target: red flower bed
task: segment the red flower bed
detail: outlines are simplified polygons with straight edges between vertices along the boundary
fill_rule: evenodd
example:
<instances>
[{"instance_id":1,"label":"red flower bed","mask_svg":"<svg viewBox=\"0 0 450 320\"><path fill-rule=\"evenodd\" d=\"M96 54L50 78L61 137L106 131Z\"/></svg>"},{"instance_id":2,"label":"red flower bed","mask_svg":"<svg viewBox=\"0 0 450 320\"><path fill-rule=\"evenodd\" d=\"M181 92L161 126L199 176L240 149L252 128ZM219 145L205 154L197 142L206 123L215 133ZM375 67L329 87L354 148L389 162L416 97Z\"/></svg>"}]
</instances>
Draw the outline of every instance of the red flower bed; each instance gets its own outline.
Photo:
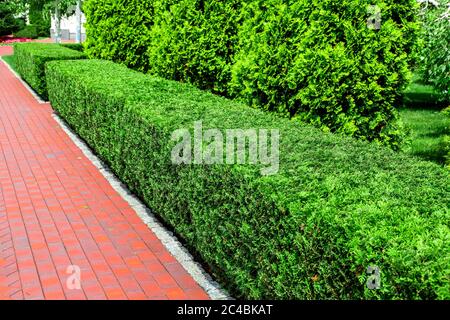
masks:
<instances>
[{"instance_id":1,"label":"red flower bed","mask_svg":"<svg viewBox=\"0 0 450 320\"><path fill-rule=\"evenodd\" d=\"M21 42L28 42L32 40L33 39L25 38L17 38L11 35L9 36L1 36L0 39L0 44L5 44Z\"/></svg>"}]
</instances>

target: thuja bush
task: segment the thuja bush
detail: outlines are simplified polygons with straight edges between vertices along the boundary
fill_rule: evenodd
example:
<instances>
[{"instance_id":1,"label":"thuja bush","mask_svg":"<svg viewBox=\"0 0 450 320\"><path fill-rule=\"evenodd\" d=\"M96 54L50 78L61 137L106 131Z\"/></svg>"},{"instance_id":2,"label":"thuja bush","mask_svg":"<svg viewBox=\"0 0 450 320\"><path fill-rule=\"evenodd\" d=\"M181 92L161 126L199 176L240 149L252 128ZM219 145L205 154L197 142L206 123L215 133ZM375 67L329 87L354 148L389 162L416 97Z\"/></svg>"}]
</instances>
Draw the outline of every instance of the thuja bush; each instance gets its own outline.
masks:
<instances>
[{"instance_id":1,"label":"thuja bush","mask_svg":"<svg viewBox=\"0 0 450 320\"><path fill-rule=\"evenodd\" d=\"M86 14L87 20L85 25L86 29L87 39L85 43L86 53L91 57L101 58L123 63L129 67L142 71L148 71L150 63L147 52L151 44L150 31L153 25L154 15L154 0L131 0L127 1L105 0L89 0L83 2L83 10Z\"/></svg>"},{"instance_id":2,"label":"thuja bush","mask_svg":"<svg viewBox=\"0 0 450 320\"><path fill-rule=\"evenodd\" d=\"M177 1L173 0L141 0L122 2L103 0L90 0L85 2L84 9L87 16L87 53L92 57L107 59L123 63L138 70L163 76L167 78L192 83L203 89L207 89L222 94L227 93L227 85L231 78L230 66L237 42L237 31L241 2L237 0L222 2L218 1L186 0Z\"/></svg>"},{"instance_id":3,"label":"thuja bush","mask_svg":"<svg viewBox=\"0 0 450 320\"><path fill-rule=\"evenodd\" d=\"M107 60L51 61L47 66L47 80L52 106L112 169L119 178L183 238L191 249L197 252L215 275L236 297L264 299L450 299L450 250L449 171L439 166L369 143L322 132L318 129L285 119L200 90L193 86L142 74ZM193 123L202 120L204 129L278 129L280 134L280 154L278 174L267 176L261 174L261 165L237 164L233 165L177 164L172 163L172 152L178 141L171 138L176 129L188 129L192 136ZM369 266L377 267L380 272L379 290L367 287Z\"/></svg>"},{"instance_id":4,"label":"thuja bush","mask_svg":"<svg viewBox=\"0 0 450 320\"><path fill-rule=\"evenodd\" d=\"M386 0L376 2L378 7L370 7L371 1L357 0L334 1L330 0L236 0L223 2L208 0L145 0L121 2L109 0L88 0L85 4L88 37L87 52L93 58L104 58L123 63L131 67L170 79L191 83L201 88L225 95L242 99L251 105L316 125L327 131L337 132L398 147L402 138L402 127L395 109L400 104L401 92L408 78L409 55L412 51L417 32L415 0L402 1Z\"/></svg>"},{"instance_id":5,"label":"thuja bush","mask_svg":"<svg viewBox=\"0 0 450 320\"><path fill-rule=\"evenodd\" d=\"M408 67L410 62L408 56L414 48L417 28L415 21L415 0L403 1L378 1L376 7L369 6L370 1L351 0L337 1L330 0L310 1L261 0L252 2L244 8L243 25L239 34L240 50L235 59L231 86L234 94L245 99L250 104L271 111L275 111L315 125L329 131L341 133L398 147L403 135L402 128L396 109L401 103L402 90L409 79Z\"/></svg>"},{"instance_id":6,"label":"thuja bush","mask_svg":"<svg viewBox=\"0 0 450 320\"><path fill-rule=\"evenodd\" d=\"M156 1L155 8L155 24L150 35L151 43L149 50L150 72L171 79L191 83L200 88L209 90L221 94L227 94L228 83L231 79L231 66L238 41L237 34L241 4L246 1L238 0L224 1L182 0L180 1Z\"/></svg>"}]
</instances>

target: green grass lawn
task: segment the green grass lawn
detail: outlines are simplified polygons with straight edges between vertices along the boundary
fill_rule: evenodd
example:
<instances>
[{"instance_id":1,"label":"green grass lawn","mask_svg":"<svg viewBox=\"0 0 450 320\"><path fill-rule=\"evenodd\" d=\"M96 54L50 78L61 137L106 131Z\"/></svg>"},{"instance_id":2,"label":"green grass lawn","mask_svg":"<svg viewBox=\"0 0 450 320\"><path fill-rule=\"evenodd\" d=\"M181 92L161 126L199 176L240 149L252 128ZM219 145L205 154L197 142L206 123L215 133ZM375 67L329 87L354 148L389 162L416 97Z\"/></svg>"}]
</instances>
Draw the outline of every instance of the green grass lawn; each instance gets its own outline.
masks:
<instances>
[{"instance_id":1,"label":"green grass lawn","mask_svg":"<svg viewBox=\"0 0 450 320\"><path fill-rule=\"evenodd\" d=\"M418 76L414 74L411 84L407 88L404 93L404 103L407 108L428 109L442 110L444 106L439 100L438 95L432 85L424 84Z\"/></svg>"},{"instance_id":2,"label":"green grass lawn","mask_svg":"<svg viewBox=\"0 0 450 320\"><path fill-rule=\"evenodd\" d=\"M437 95L432 86L426 85L420 82L416 77L411 85L405 90L405 106L400 111L401 116L406 125L412 130L411 137L411 145L407 148L407 152L415 156L441 164L445 164L445 157L444 136L450 134L450 121L441 112L447 105L439 101Z\"/></svg>"},{"instance_id":3,"label":"green grass lawn","mask_svg":"<svg viewBox=\"0 0 450 320\"><path fill-rule=\"evenodd\" d=\"M450 133L450 122L440 111L423 109L402 109L400 112L403 120L408 127L412 130L411 144L406 151L411 154L422 158L428 160L436 162L440 164L444 164L445 158L444 136Z\"/></svg>"},{"instance_id":4,"label":"green grass lawn","mask_svg":"<svg viewBox=\"0 0 450 320\"><path fill-rule=\"evenodd\" d=\"M14 55L10 55L8 56L3 56L2 58L13 70L17 72L16 70L15 63L15 59Z\"/></svg>"}]
</instances>

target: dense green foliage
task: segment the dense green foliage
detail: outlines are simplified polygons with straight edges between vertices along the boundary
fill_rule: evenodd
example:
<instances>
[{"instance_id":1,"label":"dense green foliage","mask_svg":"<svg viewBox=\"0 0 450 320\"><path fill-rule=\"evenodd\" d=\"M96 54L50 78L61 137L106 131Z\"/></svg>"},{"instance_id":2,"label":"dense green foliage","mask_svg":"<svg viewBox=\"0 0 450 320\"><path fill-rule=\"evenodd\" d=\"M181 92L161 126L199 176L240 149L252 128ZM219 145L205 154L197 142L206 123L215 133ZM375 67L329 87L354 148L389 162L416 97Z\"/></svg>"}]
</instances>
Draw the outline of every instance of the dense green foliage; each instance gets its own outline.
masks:
<instances>
[{"instance_id":1,"label":"dense green foliage","mask_svg":"<svg viewBox=\"0 0 450 320\"><path fill-rule=\"evenodd\" d=\"M46 12L46 8L45 6L50 0L29 0L29 14L30 24L36 27L37 35L40 37L50 37L51 19L50 12Z\"/></svg>"},{"instance_id":2,"label":"dense green foliage","mask_svg":"<svg viewBox=\"0 0 450 320\"><path fill-rule=\"evenodd\" d=\"M231 79L231 67L238 41L238 35L239 16L241 9L241 4L247 1L233 0L223 2L217 1L190 0L174 1L163 1L155 1L154 26L150 33L151 44L148 48L148 59L150 72L167 78L191 83L202 89L207 89L220 94L228 94L228 85Z\"/></svg>"},{"instance_id":3,"label":"dense green foliage","mask_svg":"<svg viewBox=\"0 0 450 320\"><path fill-rule=\"evenodd\" d=\"M9 35L17 31L24 26L25 22L21 19L15 17L16 13L16 8L13 2L6 0L0 0L0 36Z\"/></svg>"},{"instance_id":4,"label":"dense green foliage","mask_svg":"<svg viewBox=\"0 0 450 320\"><path fill-rule=\"evenodd\" d=\"M233 80L231 84L234 91L251 105L262 106L266 110L276 111L313 124L324 129L370 140L375 140L398 147L402 136L402 125L397 121L398 115L395 109L400 103L404 86L408 81L408 55L413 48L416 25L414 21L414 1L378 1L377 4L382 12L379 31L367 27L369 1L350 0L340 1L331 0L309 1L261 0L252 2L245 10L244 24L240 31L241 49L235 59L236 63L233 67Z\"/></svg>"},{"instance_id":5,"label":"dense green foliage","mask_svg":"<svg viewBox=\"0 0 450 320\"><path fill-rule=\"evenodd\" d=\"M149 66L147 51L151 43L149 33L153 23L153 1L143 0L130 0L126 2L118 2L114 0L84 1L83 7L87 20L85 25L87 34L86 47L86 52L89 56L121 62L140 71L144 71L148 70Z\"/></svg>"},{"instance_id":6,"label":"dense green foliage","mask_svg":"<svg viewBox=\"0 0 450 320\"><path fill-rule=\"evenodd\" d=\"M53 0L7 0L7 5L12 13L12 16L23 16L23 18L15 19L18 23L16 21L16 27L10 30L8 34L14 33L14 37L27 38L49 37L50 33L50 12L47 10L46 5ZM24 17L27 13L28 15L30 25L25 25L25 21ZM0 13L2 5L0 1Z\"/></svg>"},{"instance_id":7,"label":"dense green foliage","mask_svg":"<svg viewBox=\"0 0 450 320\"><path fill-rule=\"evenodd\" d=\"M347 298L384 299L450 299L450 193L449 172L435 164L423 161L372 144L322 132L318 129L253 109L236 102L199 90L192 86L142 74L111 62L95 60L49 62L46 71L50 100L55 109L129 187L131 191L139 196L197 252L226 287L239 297L253 298L342 299ZM259 165L176 165L171 162L171 153L177 141L170 139L175 129L186 128L192 133L193 122L202 120L204 129L254 128L280 130L280 171L277 175L261 176ZM366 288L367 266L377 265L381 272L381 288L376 291Z\"/></svg>"},{"instance_id":8,"label":"dense green foliage","mask_svg":"<svg viewBox=\"0 0 450 320\"><path fill-rule=\"evenodd\" d=\"M19 31L14 33L14 36L18 38L24 38L35 39L39 37L39 34L38 27L34 25L28 25Z\"/></svg>"},{"instance_id":9,"label":"dense green foliage","mask_svg":"<svg viewBox=\"0 0 450 320\"><path fill-rule=\"evenodd\" d=\"M439 1L439 8L429 4L423 18L423 26L422 39L424 43L424 47L420 54L419 66L421 69L424 80L434 85L435 88L439 90L442 100L450 102L450 0ZM448 16L443 16L447 12Z\"/></svg>"},{"instance_id":10,"label":"dense green foliage","mask_svg":"<svg viewBox=\"0 0 450 320\"><path fill-rule=\"evenodd\" d=\"M348 0L337 2L333 0L235 0L222 2L210 0L135 0L123 2L108 0L86 0L84 7L87 17L87 53L90 57L106 59L123 63L130 67L170 79L191 83L201 88L229 96L243 99L250 105L308 122L328 131L337 132L398 147L403 136L395 107L399 104L402 90L408 79L409 54L413 49L418 29L416 22L416 0L397 1L385 0L377 2L382 14L380 29L369 28L367 22L374 13L368 7L372 1L360 0Z\"/></svg>"},{"instance_id":11,"label":"dense green foliage","mask_svg":"<svg viewBox=\"0 0 450 320\"><path fill-rule=\"evenodd\" d=\"M22 43L20 44L16 44L14 48L16 68L21 77L45 100L48 98L47 93L47 89L45 73L45 63L54 60L61 60L82 59L86 56L81 52L69 49L56 44L32 43Z\"/></svg>"}]
</instances>

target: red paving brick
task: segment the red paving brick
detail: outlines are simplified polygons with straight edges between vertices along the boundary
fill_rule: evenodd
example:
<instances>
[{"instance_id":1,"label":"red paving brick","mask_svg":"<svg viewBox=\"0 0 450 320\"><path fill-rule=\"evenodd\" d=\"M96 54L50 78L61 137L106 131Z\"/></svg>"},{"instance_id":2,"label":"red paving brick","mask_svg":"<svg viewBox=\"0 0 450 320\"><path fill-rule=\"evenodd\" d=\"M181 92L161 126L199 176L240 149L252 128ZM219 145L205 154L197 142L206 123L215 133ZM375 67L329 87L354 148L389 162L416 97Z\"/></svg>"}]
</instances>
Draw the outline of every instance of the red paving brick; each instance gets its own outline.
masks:
<instances>
[{"instance_id":1,"label":"red paving brick","mask_svg":"<svg viewBox=\"0 0 450 320\"><path fill-rule=\"evenodd\" d=\"M131 208L64 132L52 117L52 110L50 104L39 104L4 64L0 62L0 299L209 299L206 294L176 260L170 254ZM77 289L73 276L79 269L81 277L81 288ZM11 47L0 47L0 55L11 54Z\"/></svg>"},{"instance_id":2,"label":"red paving brick","mask_svg":"<svg viewBox=\"0 0 450 320\"><path fill-rule=\"evenodd\" d=\"M10 46L0 46L0 56L7 55L12 55L13 53L13 48Z\"/></svg>"}]
</instances>

